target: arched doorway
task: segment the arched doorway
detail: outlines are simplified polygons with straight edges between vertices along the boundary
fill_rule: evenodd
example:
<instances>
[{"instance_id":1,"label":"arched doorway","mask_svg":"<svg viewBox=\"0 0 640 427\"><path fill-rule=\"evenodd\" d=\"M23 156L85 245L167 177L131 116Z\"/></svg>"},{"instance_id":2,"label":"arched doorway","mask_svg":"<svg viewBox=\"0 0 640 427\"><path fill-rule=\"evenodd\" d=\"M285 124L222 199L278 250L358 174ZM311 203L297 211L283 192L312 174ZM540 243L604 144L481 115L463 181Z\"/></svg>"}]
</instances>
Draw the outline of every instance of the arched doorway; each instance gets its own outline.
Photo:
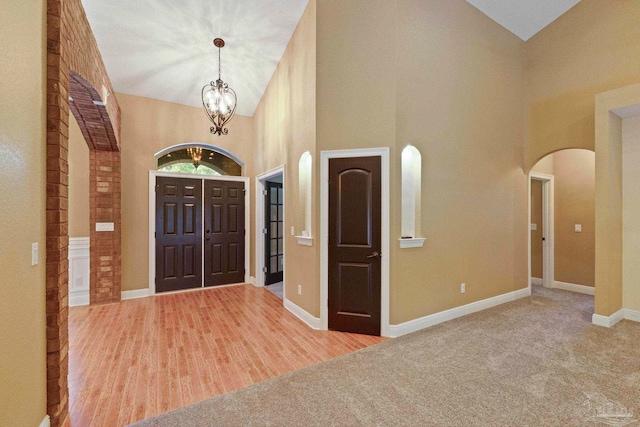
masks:
<instances>
[{"instance_id":1,"label":"arched doorway","mask_svg":"<svg viewBox=\"0 0 640 427\"><path fill-rule=\"evenodd\" d=\"M529 174L529 221L530 225L529 238L529 260L530 284L576 292L594 296L595 278L595 153L589 150L579 149L566 149L549 154L538 161Z\"/></svg>"}]
</instances>

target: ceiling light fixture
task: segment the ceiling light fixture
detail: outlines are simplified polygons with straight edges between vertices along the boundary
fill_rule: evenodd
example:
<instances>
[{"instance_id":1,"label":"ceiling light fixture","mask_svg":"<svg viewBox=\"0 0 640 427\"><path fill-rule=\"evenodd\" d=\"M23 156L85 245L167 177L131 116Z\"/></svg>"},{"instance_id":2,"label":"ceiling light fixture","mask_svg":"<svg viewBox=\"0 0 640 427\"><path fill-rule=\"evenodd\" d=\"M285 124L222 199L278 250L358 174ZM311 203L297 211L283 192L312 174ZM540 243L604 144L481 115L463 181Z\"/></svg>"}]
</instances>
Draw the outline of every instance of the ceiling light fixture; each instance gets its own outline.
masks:
<instances>
[{"instance_id":1,"label":"ceiling light fixture","mask_svg":"<svg viewBox=\"0 0 640 427\"><path fill-rule=\"evenodd\" d=\"M214 126L210 128L211 134L224 135L228 135L228 129L224 127L231 119L234 115L236 110L237 98L235 91L227 86L229 85L224 83L221 78L221 65L220 54L221 48L225 46L224 40L220 38L216 38L213 42L219 51L219 72L218 79L203 87L202 92L202 99L204 110Z\"/></svg>"},{"instance_id":2,"label":"ceiling light fixture","mask_svg":"<svg viewBox=\"0 0 640 427\"><path fill-rule=\"evenodd\" d=\"M188 155L191 157L192 161L193 164L196 169L199 167L201 159L202 159L202 152L203 152L202 148L198 147L188 147L187 150Z\"/></svg>"}]
</instances>

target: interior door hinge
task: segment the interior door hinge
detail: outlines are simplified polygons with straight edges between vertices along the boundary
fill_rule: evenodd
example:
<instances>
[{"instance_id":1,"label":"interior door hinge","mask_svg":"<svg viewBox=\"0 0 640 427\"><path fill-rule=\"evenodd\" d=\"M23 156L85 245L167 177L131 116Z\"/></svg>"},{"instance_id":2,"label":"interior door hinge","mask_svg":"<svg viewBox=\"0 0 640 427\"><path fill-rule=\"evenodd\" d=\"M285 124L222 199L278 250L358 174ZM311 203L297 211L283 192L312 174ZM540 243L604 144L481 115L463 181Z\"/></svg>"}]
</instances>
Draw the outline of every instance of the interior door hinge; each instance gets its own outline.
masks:
<instances>
[{"instance_id":1,"label":"interior door hinge","mask_svg":"<svg viewBox=\"0 0 640 427\"><path fill-rule=\"evenodd\" d=\"M157 232L154 232L154 237L157 238Z\"/></svg>"},{"instance_id":2,"label":"interior door hinge","mask_svg":"<svg viewBox=\"0 0 640 427\"><path fill-rule=\"evenodd\" d=\"M242 190L244 195L245 193L246 195L246 189L243 188Z\"/></svg>"},{"instance_id":3,"label":"interior door hinge","mask_svg":"<svg viewBox=\"0 0 640 427\"><path fill-rule=\"evenodd\" d=\"M263 195L266 196L268 195L268 191L266 190L267 189L263 190Z\"/></svg>"},{"instance_id":4,"label":"interior door hinge","mask_svg":"<svg viewBox=\"0 0 640 427\"><path fill-rule=\"evenodd\" d=\"M266 266L262 268L263 272L264 273L266 274L267 272L267 267Z\"/></svg>"},{"instance_id":5,"label":"interior door hinge","mask_svg":"<svg viewBox=\"0 0 640 427\"><path fill-rule=\"evenodd\" d=\"M267 234L268 231L267 228L263 228L262 232L264 233L262 234Z\"/></svg>"}]
</instances>

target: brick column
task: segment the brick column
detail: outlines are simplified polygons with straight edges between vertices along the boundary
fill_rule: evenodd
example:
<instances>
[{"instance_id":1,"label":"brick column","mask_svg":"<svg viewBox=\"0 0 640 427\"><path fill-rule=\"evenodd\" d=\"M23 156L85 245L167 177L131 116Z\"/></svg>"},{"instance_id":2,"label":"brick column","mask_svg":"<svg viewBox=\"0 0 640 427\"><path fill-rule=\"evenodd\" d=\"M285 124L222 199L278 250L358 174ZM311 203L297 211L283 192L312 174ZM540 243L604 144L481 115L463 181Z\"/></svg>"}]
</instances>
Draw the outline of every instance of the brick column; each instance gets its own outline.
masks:
<instances>
[{"instance_id":1,"label":"brick column","mask_svg":"<svg viewBox=\"0 0 640 427\"><path fill-rule=\"evenodd\" d=\"M101 304L121 301L121 256L120 183L120 151L103 151L91 149L90 154L90 224L91 228L90 237L90 304ZM114 223L114 231L96 231L96 223Z\"/></svg>"},{"instance_id":2,"label":"brick column","mask_svg":"<svg viewBox=\"0 0 640 427\"><path fill-rule=\"evenodd\" d=\"M47 373L47 411L51 418L51 426L56 427L66 424L68 417L68 253L68 132L69 110L68 104L69 68L62 53L61 34L61 1L51 0L48 2L47 35L47 135L46 222L46 299Z\"/></svg>"}]
</instances>

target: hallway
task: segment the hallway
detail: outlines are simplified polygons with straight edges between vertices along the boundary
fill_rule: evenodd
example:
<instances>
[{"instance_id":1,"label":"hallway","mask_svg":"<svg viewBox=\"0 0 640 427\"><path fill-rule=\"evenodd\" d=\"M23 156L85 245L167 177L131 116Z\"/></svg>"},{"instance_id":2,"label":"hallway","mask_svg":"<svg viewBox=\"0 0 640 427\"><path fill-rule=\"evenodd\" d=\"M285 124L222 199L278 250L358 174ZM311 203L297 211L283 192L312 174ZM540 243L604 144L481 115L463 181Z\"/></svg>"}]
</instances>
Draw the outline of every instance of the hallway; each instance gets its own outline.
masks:
<instances>
[{"instance_id":1,"label":"hallway","mask_svg":"<svg viewBox=\"0 0 640 427\"><path fill-rule=\"evenodd\" d=\"M120 426L253 384L381 342L383 338L324 331L313 331L282 307L282 301L268 291L248 285L241 285L132 300L110 305L70 308L69 333L70 344L69 361L70 411L72 426Z\"/></svg>"}]
</instances>

